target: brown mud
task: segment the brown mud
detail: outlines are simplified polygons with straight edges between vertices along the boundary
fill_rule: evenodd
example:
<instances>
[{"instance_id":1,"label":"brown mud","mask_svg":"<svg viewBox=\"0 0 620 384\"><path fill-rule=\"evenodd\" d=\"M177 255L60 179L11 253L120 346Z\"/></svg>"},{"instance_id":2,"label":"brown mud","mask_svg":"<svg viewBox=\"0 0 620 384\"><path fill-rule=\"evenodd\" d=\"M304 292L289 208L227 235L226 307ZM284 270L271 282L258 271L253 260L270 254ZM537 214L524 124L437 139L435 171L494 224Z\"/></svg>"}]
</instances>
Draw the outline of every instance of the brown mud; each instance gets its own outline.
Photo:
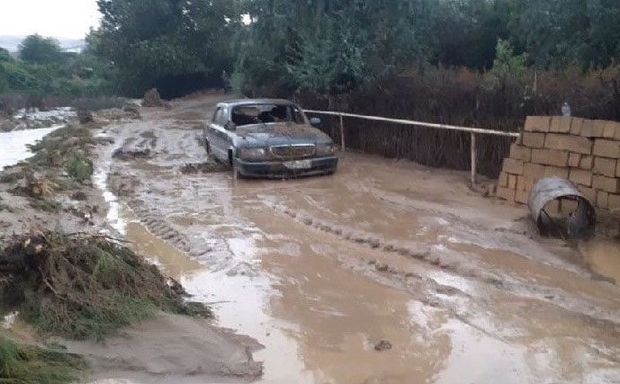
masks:
<instances>
[{"instance_id":1,"label":"brown mud","mask_svg":"<svg viewBox=\"0 0 620 384\"><path fill-rule=\"evenodd\" d=\"M185 382L248 382L261 375L263 365L252 358L252 353L261 346L253 339L213 325L212 321L161 313L151 319L121 330L118 335L104 342L45 339L19 318L17 313L11 313L2 323L0 331L26 344L43 345L51 344L66 346L68 351L84 356L92 370L89 382L105 382L119 378L133 380L140 383L159 383L163 379L177 382L175 377L179 377ZM127 229L128 236L140 243L136 250L156 261L161 241L153 238L147 231L148 238L140 239L140 225L128 225L115 215L113 208L119 206L118 198L106 188L109 164L116 141L95 125L88 128L93 137L86 146L104 157L95 160L97 168L92 182L72 183L70 188L41 188L45 193L45 200L37 200L25 193L15 194L24 184L24 170L33 167L27 163L14 166L0 173L0 246L14 234L53 231L75 234L111 234L116 237ZM25 145L43 137L50 130L32 130L2 134L0 168L11 165L32 155ZM163 264L164 269L173 276L184 277L191 270L201 266L196 262L188 261L186 269L177 260L188 260L186 255L170 246L163 248L161 260L168 260L169 264ZM41 172L43 181L50 180L49 185L55 185L60 180L66 183L62 167L52 164L37 163L37 170ZM127 123L126 119L115 119L116 113L103 111L107 123L112 120L119 124ZM153 145L154 136L145 131L138 142ZM117 161L133 161L141 156L120 157ZM49 206L55 210L42 209ZM97 120L103 119L97 114ZM69 137L67 143L74 139Z\"/></svg>"},{"instance_id":2,"label":"brown mud","mask_svg":"<svg viewBox=\"0 0 620 384\"><path fill-rule=\"evenodd\" d=\"M358 154L342 155L341 167L335 176L284 181L234 180L229 172L182 174L182 165L206 162L205 152L197 139L203 119L208 120L220 96L214 94L172 102L170 109L144 111L143 120L107 126L105 134L115 138L116 146L127 151L149 151L150 157L120 161L112 158L113 147L101 154L100 177L112 203L108 216L125 236L150 252L161 267L180 280L195 299L213 304L219 325L256 338L266 348L254 354L254 359L265 363L260 383L496 383L620 383L620 288L614 282L617 271L617 242L582 244L583 253L557 240L539 238L528 218L527 210L480 196L466 187L464 173L430 169L408 162ZM125 383L151 382L111 366L100 378ZM180 375L157 383L194 383L192 376ZM375 346L388 343L392 348L376 351ZM183 350L183 341L170 346Z\"/></svg>"}]
</instances>

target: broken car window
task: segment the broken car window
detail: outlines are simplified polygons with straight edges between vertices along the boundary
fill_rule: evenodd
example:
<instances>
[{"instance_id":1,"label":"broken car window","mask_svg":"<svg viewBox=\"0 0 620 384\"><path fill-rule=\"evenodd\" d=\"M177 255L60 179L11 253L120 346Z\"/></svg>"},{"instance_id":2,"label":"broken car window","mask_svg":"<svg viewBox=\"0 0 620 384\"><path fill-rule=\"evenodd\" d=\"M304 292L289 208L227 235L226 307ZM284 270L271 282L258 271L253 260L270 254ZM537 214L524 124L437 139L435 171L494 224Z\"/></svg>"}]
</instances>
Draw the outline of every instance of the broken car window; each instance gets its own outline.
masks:
<instances>
[{"instance_id":1,"label":"broken car window","mask_svg":"<svg viewBox=\"0 0 620 384\"><path fill-rule=\"evenodd\" d=\"M232 121L236 126L240 126L256 124L262 124L275 123L290 122L298 124L303 124L304 120L302 112L295 105L277 104L253 104L235 107L232 112Z\"/></svg>"}]
</instances>

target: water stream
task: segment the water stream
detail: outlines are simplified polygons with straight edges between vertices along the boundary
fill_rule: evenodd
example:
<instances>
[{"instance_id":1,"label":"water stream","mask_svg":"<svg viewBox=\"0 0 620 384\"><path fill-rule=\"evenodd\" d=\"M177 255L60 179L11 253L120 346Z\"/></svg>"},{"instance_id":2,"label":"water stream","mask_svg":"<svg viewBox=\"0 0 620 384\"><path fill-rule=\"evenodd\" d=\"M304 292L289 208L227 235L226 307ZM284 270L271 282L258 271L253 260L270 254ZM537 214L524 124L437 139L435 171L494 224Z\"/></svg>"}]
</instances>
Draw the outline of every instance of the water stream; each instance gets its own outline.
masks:
<instances>
[{"instance_id":1,"label":"water stream","mask_svg":"<svg viewBox=\"0 0 620 384\"><path fill-rule=\"evenodd\" d=\"M33 129L8 132L0 132L0 171L9 166L13 165L30 157L32 154L28 147L52 132L64 126L63 124L59 125L56 125L49 128Z\"/></svg>"}]
</instances>

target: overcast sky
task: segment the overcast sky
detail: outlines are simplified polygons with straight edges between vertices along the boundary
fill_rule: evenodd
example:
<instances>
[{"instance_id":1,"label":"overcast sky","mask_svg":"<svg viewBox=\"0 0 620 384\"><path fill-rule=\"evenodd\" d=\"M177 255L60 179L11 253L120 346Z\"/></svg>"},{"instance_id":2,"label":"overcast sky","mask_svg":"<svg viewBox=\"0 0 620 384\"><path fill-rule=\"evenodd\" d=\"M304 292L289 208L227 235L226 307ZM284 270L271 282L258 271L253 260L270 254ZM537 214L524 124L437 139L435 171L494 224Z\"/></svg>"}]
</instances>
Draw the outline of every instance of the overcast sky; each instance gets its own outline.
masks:
<instances>
[{"instance_id":1,"label":"overcast sky","mask_svg":"<svg viewBox=\"0 0 620 384\"><path fill-rule=\"evenodd\" d=\"M10 35L21 36L37 33L44 36L50 36L62 38L83 38L91 26L98 25L100 15L97 8L96 0L0 0L0 35Z\"/></svg>"}]
</instances>

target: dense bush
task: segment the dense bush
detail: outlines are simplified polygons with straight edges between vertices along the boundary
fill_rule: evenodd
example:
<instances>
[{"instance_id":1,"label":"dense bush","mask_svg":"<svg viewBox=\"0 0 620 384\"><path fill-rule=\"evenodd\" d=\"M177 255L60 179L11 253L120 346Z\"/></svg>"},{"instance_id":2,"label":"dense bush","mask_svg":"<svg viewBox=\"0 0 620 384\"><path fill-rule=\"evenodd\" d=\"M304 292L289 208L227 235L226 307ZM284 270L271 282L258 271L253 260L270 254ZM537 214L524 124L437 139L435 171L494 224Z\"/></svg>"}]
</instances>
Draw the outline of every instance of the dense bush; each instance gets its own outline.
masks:
<instances>
[{"instance_id":1,"label":"dense bush","mask_svg":"<svg viewBox=\"0 0 620 384\"><path fill-rule=\"evenodd\" d=\"M90 98L114 93L113 81L114 73L113 69L88 52L79 54L63 52L55 40L35 35L26 38L20 46L19 58L13 58L5 49L0 49L0 112L8 113L13 110L25 107L46 108L52 98L61 98L65 106L71 100L77 98Z\"/></svg>"},{"instance_id":2,"label":"dense bush","mask_svg":"<svg viewBox=\"0 0 620 384\"><path fill-rule=\"evenodd\" d=\"M494 74L465 69L452 69L428 67L421 70L415 69L387 78L331 100L319 93L301 92L295 96L305 108L345 110L353 113L384 116L510 131L520 130L527 115L560 115L563 102L569 102L573 115L581 117L620 120L620 94L617 86L620 81L620 65L583 74L579 69L572 68L544 71L526 70L519 76L503 83L497 83ZM350 119L345 119L347 147L391 157L412 159L425 165L458 169L469 169L469 135L460 133ZM512 139L478 136L480 172L493 178L499 173L502 160L507 155ZM324 126L326 132L339 141L338 120L326 119Z\"/></svg>"}]
</instances>

